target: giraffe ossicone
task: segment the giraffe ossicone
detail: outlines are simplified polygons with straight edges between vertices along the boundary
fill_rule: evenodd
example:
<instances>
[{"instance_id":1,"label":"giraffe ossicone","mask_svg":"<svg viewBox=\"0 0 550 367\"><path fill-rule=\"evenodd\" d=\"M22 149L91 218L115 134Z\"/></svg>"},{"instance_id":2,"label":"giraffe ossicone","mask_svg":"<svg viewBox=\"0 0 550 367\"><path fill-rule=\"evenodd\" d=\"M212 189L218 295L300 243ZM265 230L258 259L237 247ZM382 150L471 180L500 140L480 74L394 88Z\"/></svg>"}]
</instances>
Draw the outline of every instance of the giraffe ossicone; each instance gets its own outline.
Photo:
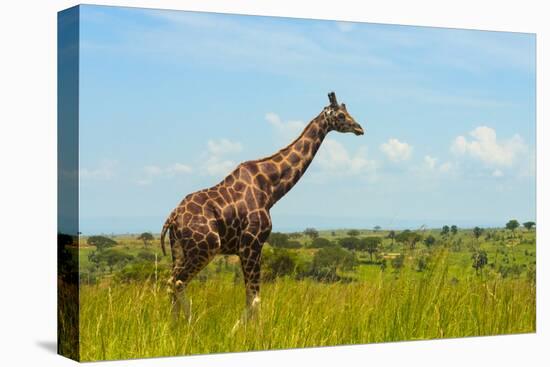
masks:
<instances>
[{"instance_id":1,"label":"giraffe ossicone","mask_svg":"<svg viewBox=\"0 0 550 367\"><path fill-rule=\"evenodd\" d=\"M178 317L180 309L184 309L187 319L191 318L190 302L185 293L186 286L197 273L201 270L218 254L233 254L239 257L244 277L246 292L246 307L242 317L235 326L245 322L258 311L259 305L261 250L271 231L272 225L269 211L300 179L309 166L327 134L332 131L364 135L364 130L347 111L345 104L338 104L335 93L328 94L330 104L323 109L305 128L301 134L291 143L271 156L241 163L224 179L216 185L187 195L169 215L163 226L160 239L163 253L166 254L164 239L168 232L173 264L169 286L173 287L172 296L173 314Z\"/></svg>"}]
</instances>

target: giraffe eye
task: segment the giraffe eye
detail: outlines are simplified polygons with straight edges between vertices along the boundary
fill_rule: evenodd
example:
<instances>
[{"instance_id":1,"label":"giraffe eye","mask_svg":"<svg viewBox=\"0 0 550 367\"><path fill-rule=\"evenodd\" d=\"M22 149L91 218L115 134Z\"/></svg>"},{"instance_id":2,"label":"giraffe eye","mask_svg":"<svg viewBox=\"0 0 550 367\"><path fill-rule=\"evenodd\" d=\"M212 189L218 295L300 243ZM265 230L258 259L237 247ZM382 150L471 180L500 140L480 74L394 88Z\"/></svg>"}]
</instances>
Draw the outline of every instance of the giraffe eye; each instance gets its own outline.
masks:
<instances>
[{"instance_id":1,"label":"giraffe eye","mask_svg":"<svg viewBox=\"0 0 550 367\"><path fill-rule=\"evenodd\" d=\"M339 113L337 116L338 118L342 120L345 119L345 115L343 113Z\"/></svg>"}]
</instances>

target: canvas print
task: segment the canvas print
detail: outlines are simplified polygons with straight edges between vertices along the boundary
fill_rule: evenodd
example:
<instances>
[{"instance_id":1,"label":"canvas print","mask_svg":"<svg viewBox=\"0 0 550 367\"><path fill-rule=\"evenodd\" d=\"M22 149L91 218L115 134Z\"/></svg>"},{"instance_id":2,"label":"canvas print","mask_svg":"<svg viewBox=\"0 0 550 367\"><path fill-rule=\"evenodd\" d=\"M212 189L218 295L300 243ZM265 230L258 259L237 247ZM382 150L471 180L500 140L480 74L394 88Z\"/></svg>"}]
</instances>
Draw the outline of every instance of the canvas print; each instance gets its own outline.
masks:
<instances>
[{"instance_id":1,"label":"canvas print","mask_svg":"<svg viewBox=\"0 0 550 367\"><path fill-rule=\"evenodd\" d=\"M91 361L375 343L536 332L535 64L536 36L532 34L102 6L84 5L64 10L58 14L58 300L58 353L80 361Z\"/></svg>"}]
</instances>

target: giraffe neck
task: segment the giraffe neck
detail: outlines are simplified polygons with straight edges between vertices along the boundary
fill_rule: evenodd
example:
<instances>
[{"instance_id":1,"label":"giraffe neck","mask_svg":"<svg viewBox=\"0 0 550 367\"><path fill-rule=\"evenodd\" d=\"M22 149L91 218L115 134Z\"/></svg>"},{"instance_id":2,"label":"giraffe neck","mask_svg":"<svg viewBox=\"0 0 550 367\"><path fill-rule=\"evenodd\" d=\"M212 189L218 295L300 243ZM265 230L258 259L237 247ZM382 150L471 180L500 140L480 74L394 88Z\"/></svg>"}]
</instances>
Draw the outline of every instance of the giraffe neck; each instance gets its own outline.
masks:
<instances>
[{"instance_id":1,"label":"giraffe neck","mask_svg":"<svg viewBox=\"0 0 550 367\"><path fill-rule=\"evenodd\" d=\"M265 161L260 163L265 168L260 170L267 173L268 182L271 187L271 206L284 196L299 180L311 163L329 130L329 127L326 121L323 112L308 124L298 138L286 147L282 149Z\"/></svg>"}]
</instances>

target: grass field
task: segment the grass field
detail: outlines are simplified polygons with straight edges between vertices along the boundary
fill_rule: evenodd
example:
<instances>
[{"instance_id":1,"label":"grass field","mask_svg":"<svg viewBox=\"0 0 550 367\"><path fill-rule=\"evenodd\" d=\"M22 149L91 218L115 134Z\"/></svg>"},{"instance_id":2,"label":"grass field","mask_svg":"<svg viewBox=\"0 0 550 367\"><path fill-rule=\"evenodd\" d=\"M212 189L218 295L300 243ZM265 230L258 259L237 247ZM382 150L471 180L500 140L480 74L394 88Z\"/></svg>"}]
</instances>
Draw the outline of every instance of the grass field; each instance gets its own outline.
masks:
<instances>
[{"instance_id":1,"label":"grass field","mask_svg":"<svg viewBox=\"0 0 550 367\"><path fill-rule=\"evenodd\" d=\"M262 285L260 318L231 334L231 329L241 314L244 304L244 288L240 279L234 275L237 264L227 260L223 268L215 262L204 271L206 275L195 280L189 286L193 317L190 324L183 320L177 324L171 323L169 298L163 278L169 265L167 257L157 264L160 275L142 282L120 282L108 272L98 281L91 285L81 284L80 334L81 360L85 361L291 348L486 335L535 332L536 323L536 288L534 278L526 269L534 264L535 252L534 231L521 234L521 239L504 237L500 239L480 240L476 247L485 249L489 258L488 266L478 275L472 266L469 231L461 231L456 236L464 239L462 249L439 245L431 249L429 266L421 271L415 268L415 258L426 251L421 244L413 252L393 245L392 250L406 254L404 266L398 269L383 269L376 263L367 261L367 253L358 253L359 264L354 269L339 272L349 277L352 281L327 283L309 279L298 280L292 276L283 276ZM135 254L142 245L129 237L117 238L120 248ZM512 276L497 271L497 265L504 259L509 264L525 265ZM315 253L315 249L301 248L292 251L305 258ZM82 268L92 248L82 248L80 252ZM345 235L320 232L321 236L331 238ZM382 248L390 247L388 239L384 239ZM372 236L371 232L362 232L360 236ZM306 237L298 239L305 245ZM373 235L385 236L385 232Z\"/></svg>"}]
</instances>

